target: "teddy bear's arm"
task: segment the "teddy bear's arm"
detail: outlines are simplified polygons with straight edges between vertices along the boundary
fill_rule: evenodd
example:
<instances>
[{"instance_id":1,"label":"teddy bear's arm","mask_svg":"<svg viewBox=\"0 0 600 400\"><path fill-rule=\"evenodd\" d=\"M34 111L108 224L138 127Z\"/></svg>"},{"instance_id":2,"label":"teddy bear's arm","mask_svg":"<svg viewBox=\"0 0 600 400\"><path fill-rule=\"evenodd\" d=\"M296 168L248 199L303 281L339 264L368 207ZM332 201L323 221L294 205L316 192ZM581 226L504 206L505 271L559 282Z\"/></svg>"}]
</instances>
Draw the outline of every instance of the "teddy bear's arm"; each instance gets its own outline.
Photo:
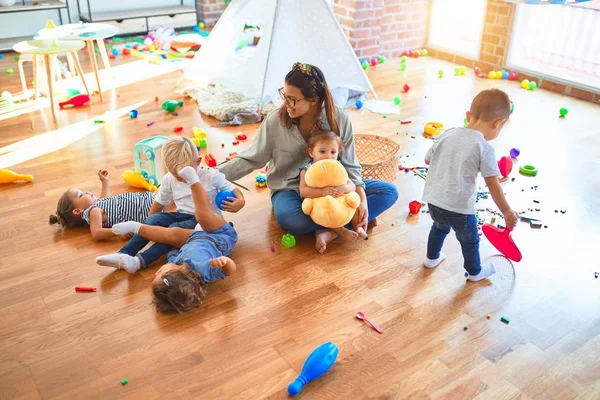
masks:
<instances>
[{"instance_id":1,"label":"teddy bear's arm","mask_svg":"<svg viewBox=\"0 0 600 400\"><path fill-rule=\"evenodd\" d=\"M326 188L320 189L322 188L312 188L306 185L305 178L306 170L302 170L300 173L300 184L299 189L301 198L309 199L322 197L326 195L324 191Z\"/></svg>"}]
</instances>

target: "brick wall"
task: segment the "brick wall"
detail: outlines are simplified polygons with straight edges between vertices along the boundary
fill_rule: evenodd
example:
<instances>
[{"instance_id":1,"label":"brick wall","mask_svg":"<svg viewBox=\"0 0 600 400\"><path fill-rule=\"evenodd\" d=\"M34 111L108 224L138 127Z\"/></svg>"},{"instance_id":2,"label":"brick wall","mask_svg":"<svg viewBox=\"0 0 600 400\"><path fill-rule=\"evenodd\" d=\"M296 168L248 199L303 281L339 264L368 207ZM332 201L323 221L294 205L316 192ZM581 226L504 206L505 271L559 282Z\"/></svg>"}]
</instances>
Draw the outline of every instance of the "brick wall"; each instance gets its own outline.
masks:
<instances>
[{"instance_id":1,"label":"brick wall","mask_svg":"<svg viewBox=\"0 0 600 400\"><path fill-rule=\"evenodd\" d=\"M426 39L428 14L428 0L334 0L334 11L343 29L358 57L366 57L375 55L398 56L406 49L423 47Z\"/></svg>"},{"instance_id":2,"label":"brick wall","mask_svg":"<svg viewBox=\"0 0 600 400\"><path fill-rule=\"evenodd\" d=\"M488 71L506 68L511 35L516 8L516 4L508 3L503 0L488 0L487 5L481 43L479 59L475 60L467 59L456 55L433 49L428 49L431 56L447 60L456 64L471 67L479 66L487 77ZM521 73L517 73L517 80L526 79L535 81L539 87L548 90L589 101L600 103L600 94L566 85L551 80Z\"/></svg>"},{"instance_id":3,"label":"brick wall","mask_svg":"<svg viewBox=\"0 0 600 400\"><path fill-rule=\"evenodd\" d=\"M199 13L199 17L200 21L204 21L206 29L211 29L216 23L219 18L225 9L225 4L223 0L197 0L198 4Z\"/></svg>"}]
</instances>

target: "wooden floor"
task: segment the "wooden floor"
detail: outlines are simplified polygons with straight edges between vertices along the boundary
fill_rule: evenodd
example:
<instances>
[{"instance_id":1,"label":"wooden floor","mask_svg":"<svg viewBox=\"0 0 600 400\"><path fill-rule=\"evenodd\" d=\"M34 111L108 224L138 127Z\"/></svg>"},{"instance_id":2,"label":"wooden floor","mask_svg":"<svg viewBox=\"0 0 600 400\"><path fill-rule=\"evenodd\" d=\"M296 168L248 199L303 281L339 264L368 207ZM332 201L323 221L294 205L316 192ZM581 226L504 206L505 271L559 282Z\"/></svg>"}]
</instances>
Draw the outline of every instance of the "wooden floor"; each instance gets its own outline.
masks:
<instances>
[{"instance_id":1,"label":"wooden floor","mask_svg":"<svg viewBox=\"0 0 600 400\"><path fill-rule=\"evenodd\" d=\"M516 146L522 151L518 161L537 166L541 173L535 178L526 178L513 171L514 181L503 184L512 207L519 210L541 209L527 214L541 218L549 228L536 231L521 222L513 235L525 258L513 267L501 257L492 258L498 272L489 282L465 283L460 247L452 234L446 242L447 260L434 271L421 267L431 220L427 214L408 216L408 202L421 197L424 181L402 171L395 180L402 197L384 216L369 241L350 244L335 241L324 255L315 254L312 237L298 238L298 246L288 250L277 243L283 234L272 217L268 191L254 189L252 175L239 181L248 187L246 209L230 218L239 232L240 242L232 254L240 269L232 278L211 284L206 302L197 311L184 315L158 315L150 304L150 283L156 267L133 275L95 265L95 256L116 251L124 243L117 240L94 244L86 228L64 231L46 224L60 194L72 186L100 192L95 170L105 167L110 172L113 194L129 190L119 177L123 170L132 168L131 148L139 139L160 134L172 135L173 127L209 126L213 121L199 114L196 105L187 99L178 116L165 115L153 98L181 98L175 93L178 72L108 91L103 105L95 95L91 107L58 112L58 125L52 123L49 108L0 121L0 166L35 175L34 184L0 186L0 398L46 398L232 399L287 398L286 386L296 377L309 353L322 342L333 341L340 349L336 364L324 377L304 387L304 399L412 398L417 399L600 399L600 279L593 279L600 266L596 252L600 239L600 106L542 91L523 91L517 82L478 80L471 76L453 77L451 64L428 58L410 60L407 72L400 72L397 59L368 72L379 97L387 100L400 93L403 83L410 83L413 89L403 97L402 115L383 117L365 110L349 110L356 133L384 135L400 142L406 165L419 165L431 142L420 136L424 122L432 120L459 127L475 93L494 85L507 91L516 105L513 117L494 144L498 158ZM209 129L209 149L221 162L227 154L247 148L258 126L239 129ZM385 331L380 335L354 317L361 310ZM251 139L232 147L233 133L243 129ZM481 248L483 258L498 254L484 238ZM97 286L97 293L74 293L75 285ZM126 113L135 105L140 117L131 121ZM557 118L561 106L570 109L566 119ZM94 127L93 118L105 117L108 123ZM436 78L441 67L447 71L443 79ZM500 322L501 315L510 319L510 325ZM399 118L413 123L400 126Z\"/></svg>"}]
</instances>

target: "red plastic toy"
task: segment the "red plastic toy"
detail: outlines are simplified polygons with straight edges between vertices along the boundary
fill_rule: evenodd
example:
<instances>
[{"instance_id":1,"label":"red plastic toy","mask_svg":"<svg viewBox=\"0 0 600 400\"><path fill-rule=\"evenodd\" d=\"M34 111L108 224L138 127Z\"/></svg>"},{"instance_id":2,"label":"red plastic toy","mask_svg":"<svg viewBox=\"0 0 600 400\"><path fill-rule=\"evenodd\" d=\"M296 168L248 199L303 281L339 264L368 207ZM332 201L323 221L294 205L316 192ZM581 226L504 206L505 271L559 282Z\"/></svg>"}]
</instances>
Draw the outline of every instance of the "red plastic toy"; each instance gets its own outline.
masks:
<instances>
[{"instance_id":1,"label":"red plastic toy","mask_svg":"<svg viewBox=\"0 0 600 400\"><path fill-rule=\"evenodd\" d=\"M514 242L510 234L512 227L502 229L490 224L485 224L482 228L483 233L493 246L508 259L518 262L522 260L522 254Z\"/></svg>"},{"instance_id":2,"label":"red plastic toy","mask_svg":"<svg viewBox=\"0 0 600 400\"><path fill-rule=\"evenodd\" d=\"M79 94L77 95L72 97L68 100L64 102L59 103L59 105L61 109L67 107L67 106L76 107L82 106L90 101L90 99L89 95L85 94Z\"/></svg>"},{"instance_id":3,"label":"red plastic toy","mask_svg":"<svg viewBox=\"0 0 600 400\"><path fill-rule=\"evenodd\" d=\"M174 127L173 131L177 133L181 132L183 131L183 127L179 126L175 126L177 127Z\"/></svg>"},{"instance_id":4,"label":"red plastic toy","mask_svg":"<svg viewBox=\"0 0 600 400\"><path fill-rule=\"evenodd\" d=\"M110 54L109 57L109 59L113 60L116 59L116 56L112 54Z\"/></svg>"},{"instance_id":5,"label":"red plastic toy","mask_svg":"<svg viewBox=\"0 0 600 400\"><path fill-rule=\"evenodd\" d=\"M504 177L509 177L507 176L511 173L513 166L513 161L511 157L509 156L503 156L498 162L498 167L503 178Z\"/></svg>"},{"instance_id":6,"label":"red plastic toy","mask_svg":"<svg viewBox=\"0 0 600 400\"><path fill-rule=\"evenodd\" d=\"M375 58L372 58L370 61L370 65L372 66L376 66L378 62L379 61Z\"/></svg>"},{"instance_id":7,"label":"red plastic toy","mask_svg":"<svg viewBox=\"0 0 600 400\"><path fill-rule=\"evenodd\" d=\"M229 161L238 155L238 153L236 152L232 153L231 152L227 158L226 156L226 161Z\"/></svg>"},{"instance_id":8,"label":"red plastic toy","mask_svg":"<svg viewBox=\"0 0 600 400\"><path fill-rule=\"evenodd\" d=\"M422 206L421 202L414 200L409 203L409 213L412 214L418 214L420 211Z\"/></svg>"},{"instance_id":9,"label":"red plastic toy","mask_svg":"<svg viewBox=\"0 0 600 400\"><path fill-rule=\"evenodd\" d=\"M127 48L124 48L122 52L123 55L129 55L131 54L131 50Z\"/></svg>"},{"instance_id":10,"label":"red plastic toy","mask_svg":"<svg viewBox=\"0 0 600 400\"><path fill-rule=\"evenodd\" d=\"M409 84L405 84L403 87L403 89L405 93L409 91L411 88L411 87Z\"/></svg>"},{"instance_id":11,"label":"red plastic toy","mask_svg":"<svg viewBox=\"0 0 600 400\"><path fill-rule=\"evenodd\" d=\"M216 167L217 163L216 164L216 160L213 155L209 153L210 154L206 154L204 160L206 164L210 167Z\"/></svg>"},{"instance_id":12,"label":"red plastic toy","mask_svg":"<svg viewBox=\"0 0 600 400\"><path fill-rule=\"evenodd\" d=\"M235 139L238 140L246 140L247 138L247 136L243 134L239 134L239 133L235 135Z\"/></svg>"},{"instance_id":13,"label":"red plastic toy","mask_svg":"<svg viewBox=\"0 0 600 400\"><path fill-rule=\"evenodd\" d=\"M239 141L233 141L232 143L234 146L239 144Z\"/></svg>"}]
</instances>

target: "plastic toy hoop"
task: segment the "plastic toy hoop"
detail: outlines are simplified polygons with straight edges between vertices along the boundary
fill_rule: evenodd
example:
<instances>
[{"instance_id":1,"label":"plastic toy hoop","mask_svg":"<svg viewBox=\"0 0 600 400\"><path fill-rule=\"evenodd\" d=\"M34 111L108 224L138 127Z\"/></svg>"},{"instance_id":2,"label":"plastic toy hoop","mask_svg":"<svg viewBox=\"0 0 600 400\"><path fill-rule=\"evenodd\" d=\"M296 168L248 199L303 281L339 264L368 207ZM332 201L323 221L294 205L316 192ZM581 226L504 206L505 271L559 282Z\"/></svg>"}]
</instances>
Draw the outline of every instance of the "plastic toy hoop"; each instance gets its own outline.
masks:
<instances>
[{"instance_id":1,"label":"plastic toy hoop","mask_svg":"<svg viewBox=\"0 0 600 400\"><path fill-rule=\"evenodd\" d=\"M522 165L524 166L520 166L519 171L521 174L529 176L536 176L538 172L538 169L532 165Z\"/></svg>"},{"instance_id":2,"label":"plastic toy hoop","mask_svg":"<svg viewBox=\"0 0 600 400\"><path fill-rule=\"evenodd\" d=\"M444 125L440 123L436 122L427 122L424 127L424 133L427 135L432 136L436 136L440 134L444 129Z\"/></svg>"}]
</instances>

